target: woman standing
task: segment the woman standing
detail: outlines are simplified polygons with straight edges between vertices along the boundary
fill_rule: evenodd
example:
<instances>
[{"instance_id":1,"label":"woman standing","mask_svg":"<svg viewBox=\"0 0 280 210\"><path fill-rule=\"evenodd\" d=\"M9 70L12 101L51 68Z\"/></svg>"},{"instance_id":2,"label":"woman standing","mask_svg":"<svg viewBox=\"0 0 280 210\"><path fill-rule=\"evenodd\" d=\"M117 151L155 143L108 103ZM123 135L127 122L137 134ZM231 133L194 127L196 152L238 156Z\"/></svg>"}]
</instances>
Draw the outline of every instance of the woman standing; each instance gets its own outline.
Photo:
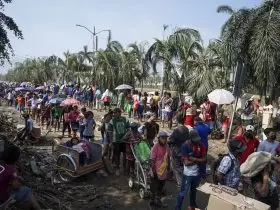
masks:
<instances>
[{"instance_id":1,"label":"woman standing","mask_svg":"<svg viewBox=\"0 0 280 210\"><path fill-rule=\"evenodd\" d=\"M105 111L107 106L110 110L110 104L111 100L110 93L108 89L106 89L106 91L102 94L101 101L103 101L104 105L104 109Z\"/></svg>"},{"instance_id":2,"label":"woman standing","mask_svg":"<svg viewBox=\"0 0 280 210\"><path fill-rule=\"evenodd\" d=\"M79 128L79 122L78 120L80 113L78 110L78 106L74 105L76 106L73 106L73 108L69 113L69 120L74 137L75 136L76 136L77 131Z\"/></svg>"}]
</instances>

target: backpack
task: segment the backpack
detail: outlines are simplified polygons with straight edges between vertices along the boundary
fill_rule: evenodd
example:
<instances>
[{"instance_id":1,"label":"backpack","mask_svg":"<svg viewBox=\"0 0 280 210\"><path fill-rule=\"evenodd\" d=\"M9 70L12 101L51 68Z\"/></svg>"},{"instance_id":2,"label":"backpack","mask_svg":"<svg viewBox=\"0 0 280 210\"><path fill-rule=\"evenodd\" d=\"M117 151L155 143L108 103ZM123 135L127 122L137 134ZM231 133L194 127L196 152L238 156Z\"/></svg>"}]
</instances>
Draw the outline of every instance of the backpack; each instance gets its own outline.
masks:
<instances>
[{"instance_id":1,"label":"backpack","mask_svg":"<svg viewBox=\"0 0 280 210\"><path fill-rule=\"evenodd\" d=\"M222 160L225 156L229 156L231 160L231 165L229 169L228 170L225 175L226 175L231 171L234 169L234 161L230 156L229 154L218 154L218 158L213 162L211 167L213 182L214 184L218 184L218 180L216 174L218 167L219 167Z\"/></svg>"},{"instance_id":2,"label":"backpack","mask_svg":"<svg viewBox=\"0 0 280 210\"><path fill-rule=\"evenodd\" d=\"M172 111L177 111L179 102L178 98L173 98L173 99L172 103L170 107Z\"/></svg>"}]
</instances>

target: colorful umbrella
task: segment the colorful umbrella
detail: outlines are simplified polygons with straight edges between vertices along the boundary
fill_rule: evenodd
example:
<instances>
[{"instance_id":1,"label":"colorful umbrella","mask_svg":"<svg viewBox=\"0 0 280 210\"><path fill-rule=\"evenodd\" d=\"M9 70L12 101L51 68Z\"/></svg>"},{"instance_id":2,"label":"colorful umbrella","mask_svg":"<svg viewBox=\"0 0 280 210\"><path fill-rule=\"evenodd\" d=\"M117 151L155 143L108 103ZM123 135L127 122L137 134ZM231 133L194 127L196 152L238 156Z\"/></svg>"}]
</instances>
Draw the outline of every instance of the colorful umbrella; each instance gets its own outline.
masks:
<instances>
[{"instance_id":1,"label":"colorful umbrella","mask_svg":"<svg viewBox=\"0 0 280 210\"><path fill-rule=\"evenodd\" d=\"M20 91L24 89L24 87L19 87L15 88L15 91Z\"/></svg>"},{"instance_id":2,"label":"colorful umbrella","mask_svg":"<svg viewBox=\"0 0 280 210\"><path fill-rule=\"evenodd\" d=\"M77 105L81 103L77 100L72 98L69 98L65 99L65 100L61 102L60 106L66 106Z\"/></svg>"},{"instance_id":3,"label":"colorful umbrella","mask_svg":"<svg viewBox=\"0 0 280 210\"><path fill-rule=\"evenodd\" d=\"M54 98L50 99L49 103L53 104L57 104L60 103L66 99L63 98Z\"/></svg>"},{"instance_id":4,"label":"colorful umbrella","mask_svg":"<svg viewBox=\"0 0 280 210\"><path fill-rule=\"evenodd\" d=\"M44 90L45 88L45 86L39 86L34 89L36 90Z\"/></svg>"}]
</instances>

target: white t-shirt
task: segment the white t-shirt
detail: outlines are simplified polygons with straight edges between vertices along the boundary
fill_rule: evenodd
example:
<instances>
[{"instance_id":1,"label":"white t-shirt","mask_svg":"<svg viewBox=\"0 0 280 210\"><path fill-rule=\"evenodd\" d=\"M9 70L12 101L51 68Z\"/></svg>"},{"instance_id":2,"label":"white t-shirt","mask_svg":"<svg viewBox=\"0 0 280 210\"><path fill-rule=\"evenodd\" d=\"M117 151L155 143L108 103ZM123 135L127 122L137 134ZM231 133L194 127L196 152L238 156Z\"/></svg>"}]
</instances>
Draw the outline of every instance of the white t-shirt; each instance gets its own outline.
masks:
<instances>
[{"instance_id":1,"label":"white t-shirt","mask_svg":"<svg viewBox=\"0 0 280 210\"><path fill-rule=\"evenodd\" d=\"M199 174L199 167L196 163L195 165L188 166L184 165L184 172L183 170L184 175L189 176L198 176Z\"/></svg>"},{"instance_id":2,"label":"white t-shirt","mask_svg":"<svg viewBox=\"0 0 280 210\"><path fill-rule=\"evenodd\" d=\"M12 96L11 92L9 92L7 96L7 99L10 100L11 100Z\"/></svg>"}]
</instances>

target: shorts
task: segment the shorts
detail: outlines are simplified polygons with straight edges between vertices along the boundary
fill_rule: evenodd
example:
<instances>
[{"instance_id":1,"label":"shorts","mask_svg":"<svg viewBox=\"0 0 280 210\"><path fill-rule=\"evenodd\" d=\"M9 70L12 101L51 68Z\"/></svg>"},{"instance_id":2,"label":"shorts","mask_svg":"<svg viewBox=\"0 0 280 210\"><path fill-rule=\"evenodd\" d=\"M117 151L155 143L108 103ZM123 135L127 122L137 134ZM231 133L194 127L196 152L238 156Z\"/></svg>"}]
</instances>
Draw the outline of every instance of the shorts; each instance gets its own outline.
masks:
<instances>
[{"instance_id":1,"label":"shorts","mask_svg":"<svg viewBox=\"0 0 280 210\"><path fill-rule=\"evenodd\" d=\"M104 102L104 106L110 106L110 102Z\"/></svg>"},{"instance_id":2,"label":"shorts","mask_svg":"<svg viewBox=\"0 0 280 210\"><path fill-rule=\"evenodd\" d=\"M167 113L166 111L166 116L168 121L172 120L173 116L173 111L168 111Z\"/></svg>"},{"instance_id":3,"label":"shorts","mask_svg":"<svg viewBox=\"0 0 280 210\"><path fill-rule=\"evenodd\" d=\"M77 122L72 122L70 123L71 125L72 130L78 130L79 128L79 123Z\"/></svg>"},{"instance_id":4,"label":"shorts","mask_svg":"<svg viewBox=\"0 0 280 210\"><path fill-rule=\"evenodd\" d=\"M126 149L126 144L124 143L113 143L113 148L114 146L113 152L115 156L120 156L121 153L125 153Z\"/></svg>"},{"instance_id":5,"label":"shorts","mask_svg":"<svg viewBox=\"0 0 280 210\"><path fill-rule=\"evenodd\" d=\"M15 199L18 202L28 202L29 198L31 197L32 193L31 189L25 186L20 187L18 190L12 192L12 196L14 200Z\"/></svg>"},{"instance_id":6,"label":"shorts","mask_svg":"<svg viewBox=\"0 0 280 210\"><path fill-rule=\"evenodd\" d=\"M108 145L109 144L108 137L105 135L101 142L103 145Z\"/></svg>"}]
</instances>

